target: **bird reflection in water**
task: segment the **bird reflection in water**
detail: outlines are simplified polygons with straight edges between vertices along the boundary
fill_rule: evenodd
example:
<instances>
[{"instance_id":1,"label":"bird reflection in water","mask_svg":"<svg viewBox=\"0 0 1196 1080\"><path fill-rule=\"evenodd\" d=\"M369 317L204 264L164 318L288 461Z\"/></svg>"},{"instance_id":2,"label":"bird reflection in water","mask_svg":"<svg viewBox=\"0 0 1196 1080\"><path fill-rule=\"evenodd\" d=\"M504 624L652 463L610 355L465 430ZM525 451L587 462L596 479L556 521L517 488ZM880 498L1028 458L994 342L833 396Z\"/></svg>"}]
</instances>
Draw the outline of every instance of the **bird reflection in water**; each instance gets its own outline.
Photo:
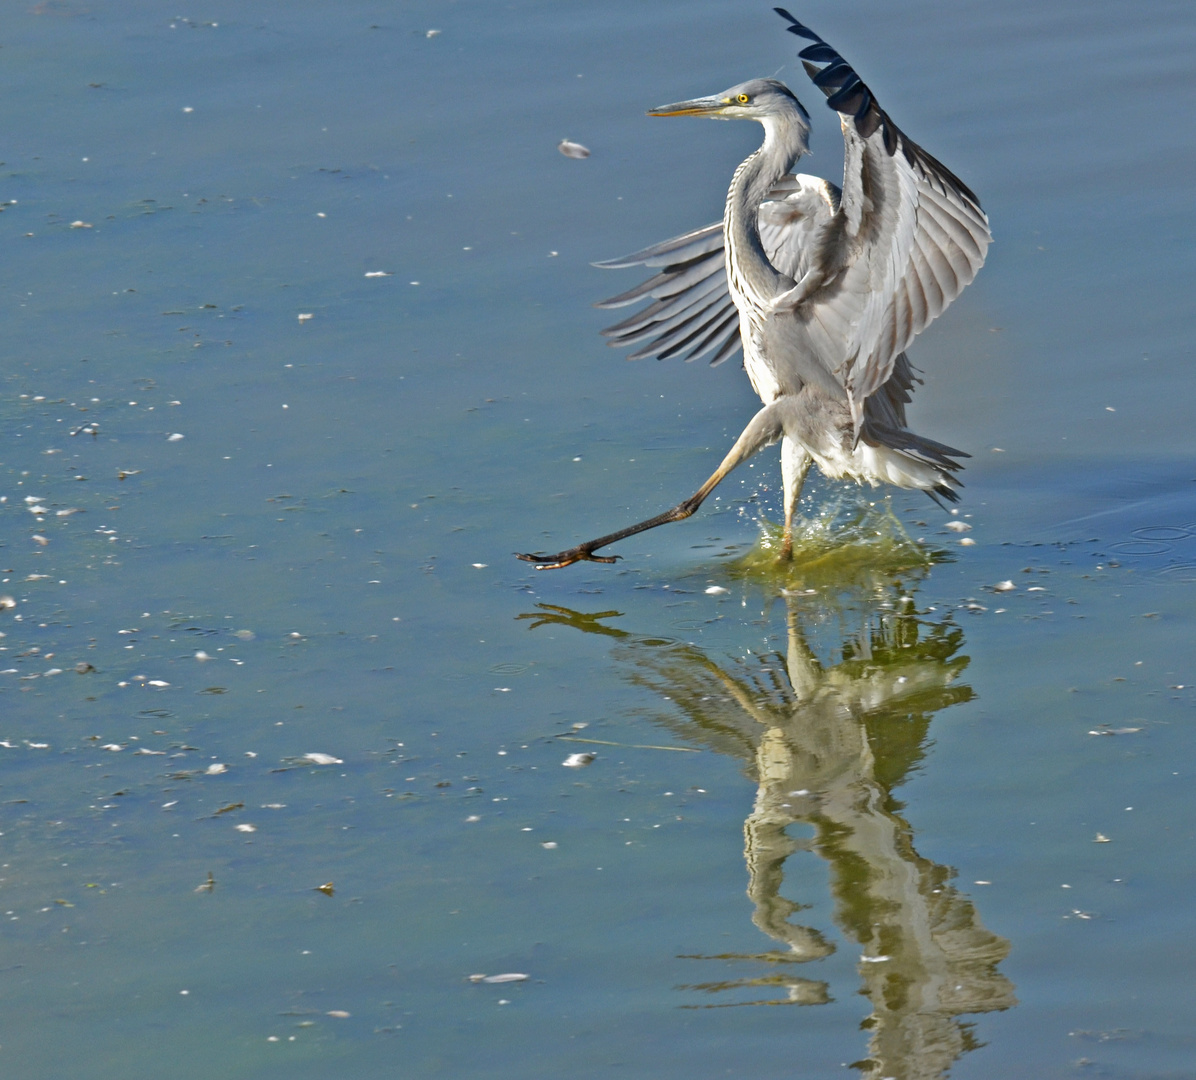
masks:
<instances>
[{"instance_id":1,"label":"bird reflection in water","mask_svg":"<svg viewBox=\"0 0 1196 1080\"><path fill-rule=\"evenodd\" d=\"M798 976L789 965L821 960L836 949L823 933L794 919L805 906L782 895L787 859L803 850L828 863L834 920L842 936L860 948L860 989L872 1002L868 1059L855 1064L864 1078L937 1078L961 1055L978 1045L964 1016L1009 1008L1016 1003L1011 982L996 969L1010 943L983 927L973 901L952 885L953 871L920 855L894 791L922 761L931 719L939 711L972 698L974 692L960 679L969 661L960 651L964 635L949 617L918 615L910 587L882 574L857 573L853 587L829 602L802 589L784 590L787 650L719 663L695 646L626 632L603 622L619 612L586 614L548 605L521 617L618 638L613 656L630 670L630 679L672 702L659 721L683 741L742 759L759 790L743 828L753 923L782 947L761 953L698 957L694 959L767 963L776 972L757 977L695 983L682 989L719 994L747 990L766 998L686 1007L781 1004L818 1005L832 1000L827 982Z\"/></svg>"}]
</instances>

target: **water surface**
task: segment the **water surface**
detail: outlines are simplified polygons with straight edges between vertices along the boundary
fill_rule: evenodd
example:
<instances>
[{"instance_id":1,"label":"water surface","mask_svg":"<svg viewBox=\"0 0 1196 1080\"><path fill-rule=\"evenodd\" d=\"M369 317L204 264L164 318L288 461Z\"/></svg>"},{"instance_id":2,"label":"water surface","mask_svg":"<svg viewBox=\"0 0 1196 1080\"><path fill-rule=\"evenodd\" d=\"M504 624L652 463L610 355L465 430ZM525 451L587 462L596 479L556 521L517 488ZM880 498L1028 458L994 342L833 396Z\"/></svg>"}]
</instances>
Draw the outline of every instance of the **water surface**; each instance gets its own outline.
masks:
<instances>
[{"instance_id":1,"label":"water surface","mask_svg":"<svg viewBox=\"0 0 1196 1080\"><path fill-rule=\"evenodd\" d=\"M980 193L997 239L981 277L913 349L926 378L910 414L918 430L973 453L955 519L922 498L811 482L801 560L778 571L769 550L780 472L770 452L730 479L696 519L622 543L623 563L539 575L510 552L563 547L671 506L706 476L757 405L738 365L628 364L602 345L592 301L633 283L588 265L718 218L729 173L759 138L752 126L645 119L645 108L779 71L815 113L813 170L837 178L840 140L776 15L735 2L196 4L180 18L157 3L46 1L9 13L2 41L7 126L0 170L6 321L0 497L6 609L0 681L0 1057L21 1077L208 1076L839 1076L1061 1076L1182 1076L1192 1073L1192 642L1195 561L1192 180L1195 18L1189 5L970 3L811 5L796 11L856 64L896 121ZM566 136L593 150L583 162L556 152Z\"/></svg>"}]
</instances>

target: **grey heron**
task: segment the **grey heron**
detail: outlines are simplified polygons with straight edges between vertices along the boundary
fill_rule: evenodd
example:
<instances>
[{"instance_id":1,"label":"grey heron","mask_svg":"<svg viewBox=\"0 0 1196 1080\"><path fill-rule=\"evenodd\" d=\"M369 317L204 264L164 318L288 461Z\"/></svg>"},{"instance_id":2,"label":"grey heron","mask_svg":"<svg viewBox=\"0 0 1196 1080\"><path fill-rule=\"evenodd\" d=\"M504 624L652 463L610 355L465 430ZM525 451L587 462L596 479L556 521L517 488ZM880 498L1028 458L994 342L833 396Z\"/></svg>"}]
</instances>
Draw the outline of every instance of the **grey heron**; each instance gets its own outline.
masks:
<instances>
[{"instance_id":1,"label":"grey heron","mask_svg":"<svg viewBox=\"0 0 1196 1080\"><path fill-rule=\"evenodd\" d=\"M972 190L897 128L850 65L820 37L780 7L790 32L810 42L799 53L805 70L840 119L845 148L843 187L791 170L808 149L809 114L790 90L776 79L752 79L712 96L657 107L649 115L754 120L764 126L764 143L733 173L722 221L604 265L661 267L655 277L601 306L622 306L647 296L656 302L606 332L617 345L650 340L635 356L715 353L716 364L741 347L748 377L763 403L717 469L693 496L652 518L553 555L519 554L540 569L560 568L579 561L616 562L593 552L624 538L692 515L729 472L763 448L781 440L785 524L782 555L791 554L793 517L807 472L815 462L825 476L925 490L931 497L957 501L959 460L967 454L908 430L904 409L918 380L904 352L914 338L956 298L981 268L991 239L987 218Z\"/></svg>"}]
</instances>

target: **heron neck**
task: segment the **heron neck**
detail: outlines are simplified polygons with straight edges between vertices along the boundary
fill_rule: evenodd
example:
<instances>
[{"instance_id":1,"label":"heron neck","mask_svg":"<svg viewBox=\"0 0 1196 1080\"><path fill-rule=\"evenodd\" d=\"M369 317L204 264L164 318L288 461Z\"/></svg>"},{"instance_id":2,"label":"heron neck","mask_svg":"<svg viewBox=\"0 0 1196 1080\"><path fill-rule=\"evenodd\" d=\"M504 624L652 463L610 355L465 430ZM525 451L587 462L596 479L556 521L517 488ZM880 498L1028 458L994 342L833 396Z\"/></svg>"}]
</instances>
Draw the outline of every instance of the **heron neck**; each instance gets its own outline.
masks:
<instances>
[{"instance_id":1,"label":"heron neck","mask_svg":"<svg viewBox=\"0 0 1196 1080\"><path fill-rule=\"evenodd\" d=\"M791 286L792 282L773 267L764 250L758 229L758 215L760 206L776 183L790 171L798 159L807 151L805 125L770 117L762 120L766 137L760 148L743 162L735 172L728 193L724 218L728 271L746 296L768 299Z\"/></svg>"}]
</instances>

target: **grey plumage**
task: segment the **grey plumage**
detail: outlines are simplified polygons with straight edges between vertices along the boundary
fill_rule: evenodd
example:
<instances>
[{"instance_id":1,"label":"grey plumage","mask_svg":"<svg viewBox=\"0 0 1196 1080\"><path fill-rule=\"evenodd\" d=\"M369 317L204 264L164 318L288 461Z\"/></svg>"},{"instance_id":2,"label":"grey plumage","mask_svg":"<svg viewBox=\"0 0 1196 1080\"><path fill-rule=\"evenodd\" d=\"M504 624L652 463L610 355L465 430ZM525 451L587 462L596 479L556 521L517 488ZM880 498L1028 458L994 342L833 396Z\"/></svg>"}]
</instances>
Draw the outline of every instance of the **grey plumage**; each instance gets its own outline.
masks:
<instances>
[{"instance_id":1,"label":"grey plumage","mask_svg":"<svg viewBox=\"0 0 1196 1080\"><path fill-rule=\"evenodd\" d=\"M552 557L525 556L547 568L591 558L596 548L662 523L690 516L727 472L765 446L782 438L787 552L793 515L807 470L815 462L825 475L871 483L888 482L954 501L959 461L966 454L908 430L904 411L917 380L904 350L975 278L991 240L987 219L975 196L957 177L905 135L878 105L871 91L841 56L809 29L778 7L791 32L810 42L799 54L809 75L840 119L845 148L843 187L791 171L808 149L809 115L791 91L775 79L750 80L716 95L660 107L650 115L757 120L765 129L764 143L735 170L722 221L599 266L644 266L658 271L646 281L598 306L615 309L647 298L652 303L604 331L613 346L637 346L632 358L706 357L718 364L742 348L746 372L764 405L713 476L692 498L656 518Z\"/></svg>"}]
</instances>

